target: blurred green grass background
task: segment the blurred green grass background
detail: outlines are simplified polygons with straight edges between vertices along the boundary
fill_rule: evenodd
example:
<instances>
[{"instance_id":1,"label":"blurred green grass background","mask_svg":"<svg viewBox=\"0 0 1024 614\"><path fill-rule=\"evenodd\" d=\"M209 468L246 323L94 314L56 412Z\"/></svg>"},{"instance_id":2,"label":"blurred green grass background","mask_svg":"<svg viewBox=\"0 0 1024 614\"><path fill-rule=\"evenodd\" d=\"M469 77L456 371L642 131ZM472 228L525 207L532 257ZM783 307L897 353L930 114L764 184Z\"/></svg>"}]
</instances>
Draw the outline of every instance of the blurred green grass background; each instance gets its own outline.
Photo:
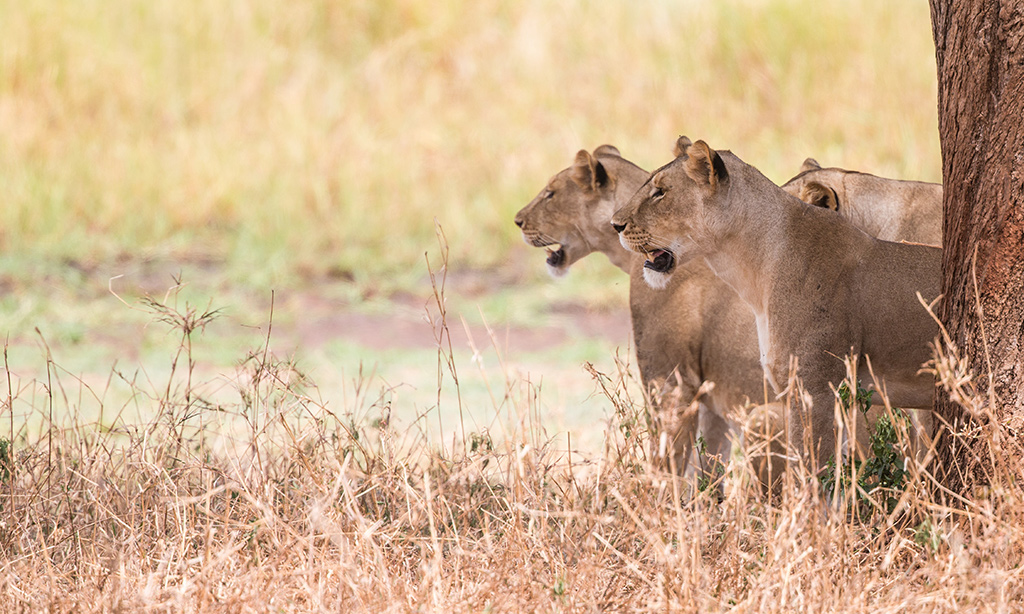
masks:
<instances>
[{"instance_id":1,"label":"blurred green grass background","mask_svg":"<svg viewBox=\"0 0 1024 614\"><path fill-rule=\"evenodd\" d=\"M55 2L44 0L0 0L0 187L0 243L6 276L68 262L85 267L118 259L189 259L222 264L232 281L260 288L325 276L386 292L407 288L425 276L424 252L436 253L435 217L447 233L452 269L519 270L525 281L543 279L542 259L522 244L510 219L580 149L608 142L648 169L667 161L677 133L734 151L778 182L794 174L804 158L890 176L939 181L934 52L927 3L921 0L818 1L775 0L689 1L474 0L439 3L420 0L226 0L222 2L147 0ZM588 262L572 290L601 285L608 265Z\"/></svg>"},{"instance_id":2,"label":"blurred green grass background","mask_svg":"<svg viewBox=\"0 0 1024 614\"><path fill-rule=\"evenodd\" d=\"M117 424L103 405L151 418L158 394L123 391L125 380L158 390L182 377L169 368L181 340L137 305L140 295L162 297L178 278L186 281L177 303L224 308L223 316L196 337L196 370L211 398L231 397L238 362L268 337L272 289L277 291L271 345L278 356L293 356L334 410L352 410L354 390L381 387L382 406L395 407L397 424L418 425L446 441L454 424L497 432L509 408L510 388L542 386L511 413L536 412L555 431L570 430L575 444L598 449L605 441L597 420L610 410L579 363L613 373L615 354L628 358L627 279L600 257L585 259L559 284L547 278L543 252L524 245L511 219L579 149L610 143L649 170L667 161L678 133L732 150L777 182L793 176L805 157L888 176L939 181L933 44L926 0L819 1L557 0L476 1L374 0L76 1L0 0L0 325L10 382L22 398L9 417L28 432L52 419L45 393L52 377L61 376L63 414ZM448 324L456 329L486 321L517 350L478 337L479 349L455 346L463 402L456 400L450 373L439 382L437 349L419 345L397 348L345 336L354 328L429 330L430 288L426 255L436 273L442 261L434 220L448 239ZM578 318L594 307L605 311L583 331Z\"/></svg>"}]
</instances>

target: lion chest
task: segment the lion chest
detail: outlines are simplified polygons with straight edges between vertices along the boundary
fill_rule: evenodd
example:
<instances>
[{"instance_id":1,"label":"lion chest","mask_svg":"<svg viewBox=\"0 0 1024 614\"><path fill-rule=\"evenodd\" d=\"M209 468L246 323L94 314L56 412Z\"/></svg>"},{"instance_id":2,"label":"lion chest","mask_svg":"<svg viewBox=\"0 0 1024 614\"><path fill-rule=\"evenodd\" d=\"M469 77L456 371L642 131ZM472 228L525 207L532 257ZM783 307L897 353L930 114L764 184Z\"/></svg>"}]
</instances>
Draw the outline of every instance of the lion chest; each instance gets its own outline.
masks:
<instances>
[{"instance_id":1,"label":"lion chest","mask_svg":"<svg viewBox=\"0 0 1024 614\"><path fill-rule=\"evenodd\" d=\"M772 341L772 337L770 329L770 321L767 312L755 313L755 321L758 341L760 362L765 376L775 392L779 392L780 388L773 372L775 366L778 360Z\"/></svg>"}]
</instances>

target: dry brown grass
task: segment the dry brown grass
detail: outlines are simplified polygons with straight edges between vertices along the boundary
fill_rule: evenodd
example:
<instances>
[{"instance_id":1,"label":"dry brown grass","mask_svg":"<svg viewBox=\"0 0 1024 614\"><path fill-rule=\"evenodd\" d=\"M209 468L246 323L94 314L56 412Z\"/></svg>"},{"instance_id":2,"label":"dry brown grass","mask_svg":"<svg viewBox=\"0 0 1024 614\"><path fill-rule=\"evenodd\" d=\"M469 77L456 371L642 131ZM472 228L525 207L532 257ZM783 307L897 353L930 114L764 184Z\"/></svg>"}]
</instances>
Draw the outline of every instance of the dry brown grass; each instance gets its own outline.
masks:
<instances>
[{"instance_id":1,"label":"dry brown grass","mask_svg":"<svg viewBox=\"0 0 1024 614\"><path fill-rule=\"evenodd\" d=\"M209 318L207 310L174 307L173 301L151 301L147 308L178 331L183 341L167 382L155 382L114 371L112 379L128 380L133 394L98 423L84 423L77 411L88 399L105 404L109 394L76 381L48 360L45 376L23 382L6 369L13 447L1 450L0 609L6 612L238 612L543 611L932 612L1017 610L1024 595L1024 498L1019 461L997 457L994 486L964 499L944 497L921 467L907 460L914 477L892 513L849 514L845 500L826 501L816 479L805 472L787 474L782 498L763 497L743 457L735 455L716 485L702 490L652 469L647 462L643 403L633 399L628 372L594 374L613 411L604 455L593 459L562 451L536 427L536 390L509 379L494 408L520 427L500 441L484 433L465 433L449 445L428 445L417 430L393 430L388 392L373 394L373 383L358 381L348 406L335 411L316 398L315 387L291 364L261 347L239 364L233 399L192 378L192 336ZM439 382L458 375L444 341L446 322L439 318ZM40 413L43 427L37 434L14 426L14 411ZM156 407L154 419L136 422L126 417L132 404ZM943 383L969 389L945 376L958 371L942 358ZM961 400L975 411L977 400L962 392ZM443 306L443 276L438 279L438 304Z\"/></svg>"}]
</instances>

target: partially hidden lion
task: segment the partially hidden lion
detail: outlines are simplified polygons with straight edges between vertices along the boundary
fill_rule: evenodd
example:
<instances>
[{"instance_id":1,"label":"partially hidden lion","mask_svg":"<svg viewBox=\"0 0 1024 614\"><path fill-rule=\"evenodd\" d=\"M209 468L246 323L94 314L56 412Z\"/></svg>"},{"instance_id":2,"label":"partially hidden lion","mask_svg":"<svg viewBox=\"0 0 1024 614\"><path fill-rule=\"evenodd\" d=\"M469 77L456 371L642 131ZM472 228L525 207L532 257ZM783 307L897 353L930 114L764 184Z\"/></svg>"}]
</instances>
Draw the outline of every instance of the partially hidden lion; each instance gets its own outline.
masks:
<instances>
[{"instance_id":1,"label":"partially hidden lion","mask_svg":"<svg viewBox=\"0 0 1024 614\"><path fill-rule=\"evenodd\" d=\"M623 246L645 257L645 274L653 286L667 285L682 267L702 258L716 275L732 287L753 312L763 373L777 395L785 393L792 357L796 358L799 375L809 399L806 412L803 404L793 404L785 420L789 444L807 459L822 463L835 453L834 396L830 386L841 382L846 374L842 356L859 356L859 373L867 373L866 356L892 404L904 408L930 408L935 380L919 370L930 357L928 344L937 334L937 326L918 300L918 292L928 301L940 293L940 248L921 245L889 242L872 237L834 209L808 206L771 182L758 171L728 151L717 152L701 141L692 144L682 136L678 142L676 159L655 171L629 202L613 215L612 222Z\"/></svg>"},{"instance_id":2,"label":"partially hidden lion","mask_svg":"<svg viewBox=\"0 0 1024 614\"><path fill-rule=\"evenodd\" d=\"M807 158L797 175L781 186L783 190L807 203L836 211L873 236L884 240L913 242L941 246L942 204L942 184L884 178L865 173L838 168L822 168L814 158Z\"/></svg>"},{"instance_id":3,"label":"partially hidden lion","mask_svg":"<svg viewBox=\"0 0 1024 614\"><path fill-rule=\"evenodd\" d=\"M765 391L759 361L753 316L732 291L699 260L683 265L663 289L654 290L643 281L644 259L623 248L610 222L613 212L624 204L648 178L648 172L622 157L616 148L605 144L592 152L580 150L573 165L554 175L540 193L514 217L527 244L548 250L547 265L552 275L563 276L572 264L592 252L604 253L613 264L630 274L630 305L638 368L644 387L663 399L653 419L653 452L663 465L684 473L691 457L694 430L701 432L708 455L728 457L730 425L726 418L736 406L763 400ZM700 398L696 416L687 410L704 381L714 382L714 387Z\"/></svg>"}]
</instances>

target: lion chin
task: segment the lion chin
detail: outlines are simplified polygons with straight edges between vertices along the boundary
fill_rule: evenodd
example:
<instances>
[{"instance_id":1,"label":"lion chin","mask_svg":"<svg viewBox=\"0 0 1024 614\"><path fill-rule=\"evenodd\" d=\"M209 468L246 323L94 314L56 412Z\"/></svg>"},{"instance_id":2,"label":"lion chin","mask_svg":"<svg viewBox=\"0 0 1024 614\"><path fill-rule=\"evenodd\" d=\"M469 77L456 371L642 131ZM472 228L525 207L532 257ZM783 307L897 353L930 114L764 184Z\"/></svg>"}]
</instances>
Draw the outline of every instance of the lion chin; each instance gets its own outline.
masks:
<instances>
[{"instance_id":1,"label":"lion chin","mask_svg":"<svg viewBox=\"0 0 1024 614\"><path fill-rule=\"evenodd\" d=\"M562 278L566 276L569 271L569 267L552 265L553 264L547 264L547 270L550 276L554 278Z\"/></svg>"},{"instance_id":2,"label":"lion chin","mask_svg":"<svg viewBox=\"0 0 1024 614\"><path fill-rule=\"evenodd\" d=\"M663 290L668 284L671 278L671 274L669 273L658 272L648 268L643 268L643 279L651 288L658 290Z\"/></svg>"}]
</instances>

